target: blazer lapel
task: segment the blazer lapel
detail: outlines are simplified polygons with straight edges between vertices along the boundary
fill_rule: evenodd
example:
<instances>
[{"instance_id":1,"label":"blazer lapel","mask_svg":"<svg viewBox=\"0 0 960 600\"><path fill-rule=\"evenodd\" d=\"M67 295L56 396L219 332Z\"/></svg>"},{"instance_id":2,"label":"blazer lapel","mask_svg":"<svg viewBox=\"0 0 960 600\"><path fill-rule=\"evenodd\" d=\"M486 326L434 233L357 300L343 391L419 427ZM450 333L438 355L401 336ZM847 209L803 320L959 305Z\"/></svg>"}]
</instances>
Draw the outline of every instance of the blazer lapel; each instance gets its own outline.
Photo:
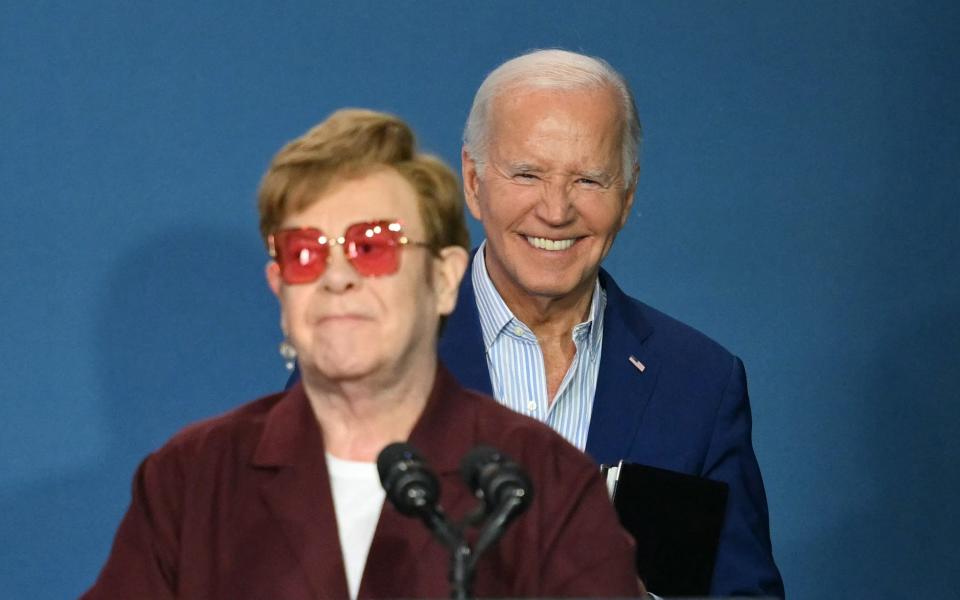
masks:
<instances>
[{"instance_id":1,"label":"blazer lapel","mask_svg":"<svg viewBox=\"0 0 960 600\"><path fill-rule=\"evenodd\" d=\"M325 462L322 435L299 381L270 413L253 460L255 468L274 470L273 476L266 476L260 490L268 508L286 538L292 553L296 556L315 598L348 598L348 593L333 504Z\"/></svg>"},{"instance_id":2,"label":"blazer lapel","mask_svg":"<svg viewBox=\"0 0 960 600\"><path fill-rule=\"evenodd\" d=\"M605 271L600 270L600 282L607 295L600 366L587 440L586 450L598 463L613 464L627 456L636 436L651 395L656 385L660 362L657 356L645 348L643 342L652 332L651 326Z\"/></svg>"},{"instance_id":3,"label":"blazer lapel","mask_svg":"<svg viewBox=\"0 0 960 600\"><path fill-rule=\"evenodd\" d=\"M660 362L657 356L644 346L644 341L652 332L652 327L607 273L601 269L599 275L601 285L607 293L607 305L604 317L604 336L598 378L587 441L586 451L598 462L610 464L627 456L638 431L644 411L656 385ZM492 396L492 388L472 280L472 261L462 283L456 309L449 317L444 335L440 338L439 357L462 385Z\"/></svg>"},{"instance_id":4,"label":"blazer lapel","mask_svg":"<svg viewBox=\"0 0 960 600\"><path fill-rule=\"evenodd\" d=\"M376 565L376 569L365 569L358 596L362 598L397 598L399 589L406 593L428 597L445 596L448 591L446 559L436 564L430 558L448 552L423 523L415 523L415 518L402 515L392 506L389 500L385 501L367 559L367 565ZM463 389L442 365L437 370L433 388L424 411L407 440L423 457L441 481L441 505L448 515L459 517L467 512L476 502L460 479L459 460L476 444L475 425L477 420L475 403L465 400Z\"/></svg>"},{"instance_id":5,"label":"blazer lapel","mask_svg":"<svg viewBox=\"0 0 960 600\"><path fill-rule=\"evenodd\" d=\"M444 332L439 341L439 357L463 386L492 396L493 392L488 367L479 314L477 307L472 280L472 260L461 284L456 308L448 318Z\"/></svg>"}]
</instances>

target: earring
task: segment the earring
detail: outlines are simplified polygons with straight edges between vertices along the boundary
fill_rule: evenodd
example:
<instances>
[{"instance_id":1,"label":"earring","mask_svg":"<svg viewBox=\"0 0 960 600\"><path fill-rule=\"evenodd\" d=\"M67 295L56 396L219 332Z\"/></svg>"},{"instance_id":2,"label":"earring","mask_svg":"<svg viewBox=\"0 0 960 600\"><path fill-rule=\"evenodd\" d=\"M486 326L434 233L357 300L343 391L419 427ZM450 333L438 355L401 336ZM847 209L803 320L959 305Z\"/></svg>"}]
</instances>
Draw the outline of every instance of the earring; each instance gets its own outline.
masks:
<instances>
[{"instance_id":1,"label":"earring","mask_svg":"<svg viewBox=\"0 0 960 600\"><path fill-rule=\"evenodd\" d=\"M279 344L278 351L285 362L285 366L288 371L293 371L297 354L296 350L293 346L286 338Z\"/></svg>"}]
</instances>

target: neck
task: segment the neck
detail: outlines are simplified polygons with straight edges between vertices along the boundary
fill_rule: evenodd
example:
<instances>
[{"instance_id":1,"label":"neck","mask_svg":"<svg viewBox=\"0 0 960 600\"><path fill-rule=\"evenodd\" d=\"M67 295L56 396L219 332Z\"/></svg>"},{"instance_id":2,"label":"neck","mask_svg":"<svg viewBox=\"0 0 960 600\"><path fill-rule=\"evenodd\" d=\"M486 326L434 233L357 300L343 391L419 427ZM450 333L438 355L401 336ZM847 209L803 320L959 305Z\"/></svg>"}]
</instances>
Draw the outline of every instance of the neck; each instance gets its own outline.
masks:
<instances>
[{"instance_id":1,"label":"neck","mask_svg":"<svg viewBox=\"0 0 960 600\"><path fill-rule=\"evenodd\" d=\"M374 462L382 448L392 442L406 440L424 410L432 388L437 368L436 354L418 362L417 368L410 368L395 377L367 377L344 381L331 381L303 373L303 384L315 416L323 433L325 450L334 456L348 460Z\"/></svg>"},{"instance_id":2,"label":"neck","mask_svg":"<svg viewBox=\"0 0 960 600\"><path fill-rule=\"evenodd\" d=\"M520 301L512 302L504 296L504 301L518 319L527 325L535 335L543 356L546 381L548 402L552 404L564 378L573 363L576 353L576 346L572 335L573 327L586 320L590 309L595 279L585 289L560 297L547 298L534 296L526 296Z\"/></svg>"},{"instance_id":3,"label":"neck","mask_svg":"<svg viewBox=\"0 0 960 600\"><path fill-rule=\"evenodd\" d=\"M576 325L586 320L590 310L596 278L590 280L579 288L566 295L558 297L536 296L526 294L512 295L506 292L505 286L499 285L491 273L491 280L503 300L514 316L529 327L539 339L568 338Z\"/></svg>"},{"instance_id":4,"label":"neck","mask_svg":"<svg viewBox=\"0 0 960 600\"><path fill-rule=\"evenodd\" d=\"M576 325L586 320L591 306L592 293L578 295L573 298L530 298L525 302L506 303L514 315L534 332L539 339L563 336L568 336Z\"/></svg>"}]
</instances>

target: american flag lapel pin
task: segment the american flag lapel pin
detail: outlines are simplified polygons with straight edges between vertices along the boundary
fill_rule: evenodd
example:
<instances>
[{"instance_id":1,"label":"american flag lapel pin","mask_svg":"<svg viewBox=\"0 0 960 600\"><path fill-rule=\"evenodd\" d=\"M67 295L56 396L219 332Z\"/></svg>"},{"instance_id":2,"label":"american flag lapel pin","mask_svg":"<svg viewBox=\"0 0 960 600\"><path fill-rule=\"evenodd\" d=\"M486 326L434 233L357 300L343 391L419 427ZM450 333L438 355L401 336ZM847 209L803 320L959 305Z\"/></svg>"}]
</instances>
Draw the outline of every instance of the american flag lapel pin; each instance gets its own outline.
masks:
<instances>
[{"instance_id":1,"label":"american flag lapel pin","mask_svg":"<svg viewBox=\"0 0 960 600\"><path fill-rule=\"evenodd\" d=\"M637 368L638 372L639 370L642 374L646 369L645 365L639 360L634 356L629 356L629 361Z\"/></svg>"}]
</instances>

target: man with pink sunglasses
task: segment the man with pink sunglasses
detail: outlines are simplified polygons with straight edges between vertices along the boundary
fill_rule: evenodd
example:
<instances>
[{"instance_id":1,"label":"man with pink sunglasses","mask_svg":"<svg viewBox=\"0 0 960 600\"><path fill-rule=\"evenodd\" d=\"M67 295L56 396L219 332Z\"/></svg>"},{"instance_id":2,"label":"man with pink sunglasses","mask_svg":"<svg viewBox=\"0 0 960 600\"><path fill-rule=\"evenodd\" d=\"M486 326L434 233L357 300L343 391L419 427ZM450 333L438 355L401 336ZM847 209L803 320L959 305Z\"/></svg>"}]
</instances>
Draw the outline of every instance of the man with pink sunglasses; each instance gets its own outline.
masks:
<instances>
[{"instance_id":1,"label":"man with pink sunglasses","mask_svg":"<svg viewBox=\"0 0 960 600\"><path fill-rule=\"evenodd\" d=\"M413 446L436 473L443 508L458 522L484 507L460 474L460 460L477 446L492 446L522 465L532 483L532 499L497 544L478 557L472 583L478 597L633 597L643 593L634 571L634 544L620 526L592 462L548 427L505 408L491 398L464 389L437 359L437 340L442 321L453 311L468 258L469 241L457 178L441 161L416 151L412 131L396 117L368 111L342 110L279 151L266 173L259 192L260 229L270 256L265 276L280 305L284 358L298 365L303 378L289 390L251 402L221 416L188 427L143 461L135 477L131 505L119 528L107 564L85 598L244 599L438 598L450 596L448 551L424 526L387 502L375 461L384 447L401 440Z\"/></svg>"}]
</instances>

